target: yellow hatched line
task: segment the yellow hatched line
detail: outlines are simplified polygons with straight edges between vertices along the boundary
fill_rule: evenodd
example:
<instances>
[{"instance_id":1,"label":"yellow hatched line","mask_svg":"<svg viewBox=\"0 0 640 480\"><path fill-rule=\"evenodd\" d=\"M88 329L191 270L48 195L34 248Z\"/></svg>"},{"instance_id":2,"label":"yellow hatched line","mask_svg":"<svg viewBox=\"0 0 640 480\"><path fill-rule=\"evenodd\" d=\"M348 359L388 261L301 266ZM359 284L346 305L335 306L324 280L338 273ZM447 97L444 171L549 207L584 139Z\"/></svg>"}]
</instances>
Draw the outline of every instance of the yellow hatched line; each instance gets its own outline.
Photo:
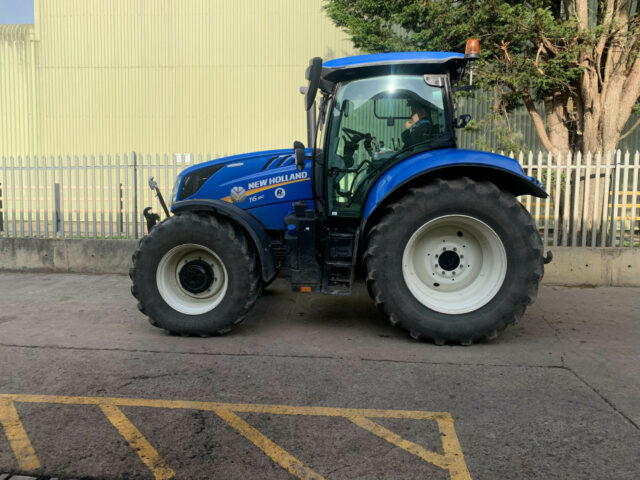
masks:
<instances>
[{"instance_id":1,"label":"yellow hatched line","mask_svg":"<svg viewBox=\"0 0 640 480\"><path fill-rule=\"evenodd\" d=\"M175 474L150 444L118 407L141 407L211 411L259 448L275 462L294 476L303 480L323 480L322 476L315 472L237 415L237 413L248 413L302 416L342 417L394 445L448 472L452 480L471 480L453 424L453 419L449 413L418 411L299 406L246 404L173 400L105 397L81 397L13 394L0 394L0 419L7 432L19 432L17 446L23 445L26 438L27 450L16 450L12 443L16 457L25 461L37 459L13 406L14 402L80 405L97 405L136 452L148 468L153 472L156 479L172 479ZM442 440L444 455L433 452L405 439L375 422L370 418L388 418L436 421ZM16 426L16 420L21 429L8 429L5 424ZM38 464L24 470L39 468Z\"/></svg>"},{"instance_id":2,"label":"yellow hatched line","mask_svg":"<svg viewBox=\"0 0 640 480\"><path fill-rule=\"evenodd\" d=\"M99 404L101 410L112 424L125 439L138 455L141 460L154 475L155 480L168 480L174 477L175 473L142 434L129 420L117 406L107 403Z\"/></svg>"},{"instance_id":3,"label":"yellow hatched line","mask_svg":"<svg viewBox=\"0 0 640 480\"><path fill-rule=\"evenodd\" d=\"M48 403L82 405L98 405L107 403L123 407L130 406L176 409L191 409L209 411L213 411L217 409L226 409L238 413L260 413L282 415L326 416L331 417L362 416L376 418L403 418L419 420L446 418L450 418L449 413L443 412L414 411L408 410L356 409L328 407L296 406L257 404L245 404L155 399L108 397L84 397L14 394L0 394L0 398L5 398L11 401L27 403Z\"/></svg>"},{"instance_id":4,"label":"yellow hatched line","mask_svg":"<svg viewBox=\"0 0 640 480\"><path fill-rule=\"evenodd\" d=\"M250 441L259 448L275 462L290 473L296 477L303 480L324 480L324 478L312 470L265 436L260 432L230 410L226 409L215 409L215 413L239 433Z\"/></svg>"},{"instance_id":5,"label":"yellow hatched line","mask_svg":"<svg viewBox=\"0 0 640 480\"><path fill-rule=\"evenodd\" d=\"M452 428L453 424L453 419L439 419L438 424L440 428L440 422L451 426L451 429L447 429L447 433L440 431L444 435L443 444L445 455L438 454L434 452L427 450L423 447L413 442L404 439L395 433L387 429L379 424L361 416L346 417L355 424L362 428L416 456L429 463L449 471L451 480L472 480L463 457L461 449L455 432Z\"/></svg>"},{"instance_id":6,"label":"yellow hatched line","mask_svg":"<svg viewBox=\"0 0 640 480\"><path fill-rule=\"evenodd\" d=\"M0 397L0 423L4 429L7 438L17 460L19 469L26 471L34 470L40 468L40 463L37 457L15 407L14 402Z\"/></svg>"}]
</instances>

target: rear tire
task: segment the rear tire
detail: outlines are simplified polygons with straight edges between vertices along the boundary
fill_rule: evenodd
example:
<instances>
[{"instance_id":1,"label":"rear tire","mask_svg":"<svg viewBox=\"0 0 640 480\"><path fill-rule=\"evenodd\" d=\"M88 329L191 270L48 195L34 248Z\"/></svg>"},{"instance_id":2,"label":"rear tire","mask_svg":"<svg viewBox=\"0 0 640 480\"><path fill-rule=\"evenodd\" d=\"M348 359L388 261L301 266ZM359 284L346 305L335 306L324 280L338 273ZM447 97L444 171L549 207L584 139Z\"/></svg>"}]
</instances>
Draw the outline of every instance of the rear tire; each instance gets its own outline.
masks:
<instances>
[{"instance_id":1,"label":"rear tire","mask_svg":"<svg viewBox=\"0 0 640 480\"><path fill-rule=\"evenodd\" d=\"M481 338L494 339L506 326L520 319L527 306L535 300L539 283L543 275L542 242L530 215L510 193L502 191L490 182L475 182L467 178L452 180L438 180L425 186L408 190L405 196L386 207L378 223L368 233L364 262L367 272L367 287L376 304L390 319L391 323L407 330L415 340L432 339L437 345L452 342L468 345Z\"/></svg>"},{"instance_id":2,"label":"rear tire","mask_svg":"<svg viewBox=\"0 0 640 480\"><path fill-rule=\"evenodd\" d=\"M224 219L209 215L200 215L193 213L183 213L172 216L154 227L150 233L142 239L133 257L133 268L129 271L132 282L132 292L139 302L138 309L149 317L151 324L175 334L204 336L226 333L236 324L242 321L261 293L261 280L255 252L242 231Z\"/></svg>"}]
</instances>

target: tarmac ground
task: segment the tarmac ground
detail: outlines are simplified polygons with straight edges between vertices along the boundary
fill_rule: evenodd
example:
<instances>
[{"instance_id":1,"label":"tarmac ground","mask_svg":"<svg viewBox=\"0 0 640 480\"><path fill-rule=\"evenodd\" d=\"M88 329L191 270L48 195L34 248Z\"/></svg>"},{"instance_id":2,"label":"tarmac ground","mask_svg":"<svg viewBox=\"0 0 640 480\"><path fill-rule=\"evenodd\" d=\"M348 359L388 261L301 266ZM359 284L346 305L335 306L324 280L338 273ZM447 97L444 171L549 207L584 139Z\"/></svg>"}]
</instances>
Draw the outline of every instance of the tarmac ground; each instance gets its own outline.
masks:
<instances>
[{"instance_id":1,"label":"tarmac ground","mask_svg":"<svg viewBox=\"0 0 640 480\"><path fill-rule=\"evenodd\" d=\"M350 298L292 293L281 278L268 288L244 322L226 336L205 338L176 337L151 326L137 309L128 277L115 275L44 274L0 273L0 478L111 479L282 479L291 478L314 479L638 479L640 472L640 288L573 288L545 285L523 319L496 339L467 347L415 342L408 334L389 325L359 284Z\"/></svg>"}]
</instances>

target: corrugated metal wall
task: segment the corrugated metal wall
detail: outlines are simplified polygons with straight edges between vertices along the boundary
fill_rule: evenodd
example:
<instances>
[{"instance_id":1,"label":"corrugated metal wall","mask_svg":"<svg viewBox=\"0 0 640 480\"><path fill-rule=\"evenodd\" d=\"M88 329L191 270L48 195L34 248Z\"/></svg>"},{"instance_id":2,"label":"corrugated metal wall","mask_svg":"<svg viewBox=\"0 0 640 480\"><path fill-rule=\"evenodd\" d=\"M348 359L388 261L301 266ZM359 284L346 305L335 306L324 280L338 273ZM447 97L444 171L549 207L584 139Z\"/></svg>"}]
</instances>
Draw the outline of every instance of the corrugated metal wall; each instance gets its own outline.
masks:
<instances>
[{"instance_id":1,"label":"corrugated metal wall","mask_svg":"<svg viewBox=\"0 0 640 480\"><path fill-rule=\"evenodd\" d=\"M34 151L37 134L36 127L37 119L35 80L35 51L33 39L33 25L0 25L0 152L21 152Z\"/></svg>"},{"instance_id":2,"label":"corrugated metal wall","mask_svg":"<svg viewBox=\"0 0 640 480\"><path fill-rule=\"evenodd\" d=\"M306 141L305 111L298 87L305 84L304 71L311 57L333 58L355 53L351 43L322 12L322 1L276 0L35 0L35 94L37 101L36 135L24 125L14 126L21 134L5 127L14 117L7 109L20 110L16 92L25 90L19 77L2 83L3 125L0 137L0 151L5 154L128 151L126 150L181 152L205 151L227 153L290 146L295 139ZM7 65L3 53L1 70L17 77L23 76L14 59ZM3 49L29 51L29 41L23 41L24 47L4 40Z\"/></svg>"},{"instance_id":3,"label":"corrugated metal wall","mask_svg":"<svg viewBox=\"0 0 640 480\"><path fill-rule=\"evenodd\" d=\"M202 152L230 153L290 146L295 138L306 142L305 117L298 88L305 83L304 72L310 57L319 56L328 59L356 53L346 35L335 27L322 11L322 0L35 0L35 26L0 25L0 153L7 155L85 153L125 151ZM511 127L522 134L523 143L532 150L542 148L526 110L520 109L511 115ZM483 93L468 101L458 110L479 119L491 109L491 100ZM494 133L460 133L460 146L473 147L478 136L487 135L485 143L496 148ZM621 143L620 149L640 149L640 128Z\"/></svg>"}]
</instances>

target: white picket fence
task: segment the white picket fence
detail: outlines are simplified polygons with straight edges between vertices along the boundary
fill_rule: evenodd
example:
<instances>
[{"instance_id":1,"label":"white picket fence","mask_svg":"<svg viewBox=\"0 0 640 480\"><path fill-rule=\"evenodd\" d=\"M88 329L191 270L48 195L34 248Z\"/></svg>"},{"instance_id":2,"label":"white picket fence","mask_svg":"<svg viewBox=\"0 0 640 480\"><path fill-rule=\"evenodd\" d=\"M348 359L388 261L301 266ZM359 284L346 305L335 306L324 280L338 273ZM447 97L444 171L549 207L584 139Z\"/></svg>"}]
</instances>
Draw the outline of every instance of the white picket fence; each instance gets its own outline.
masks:
<instances>
[{"instance_id":1,"label":"white picket fence","mask_svg":"<svg viewBox=\"0 0 640 480\"><path fill-rule=\"evenodd\" d=\"M0 237L134 239L144 235L146 228L143 211L146 206L151 206L162 215L158 200L148 186L149 176L155 178L167 201L176 175L191 163L199 163L222 155L198 154L194 155L138 154L107 155L2 157L0 163ZM526 173L539 179L550 196L547 200L526 196L520 199L536 221L545 246L605 246L640 247L640 205L639 192L640 152L631 153L618 151L602 155L553 155L544 153L522 152L516 156Z\"/></svg>"}]
</instances>

